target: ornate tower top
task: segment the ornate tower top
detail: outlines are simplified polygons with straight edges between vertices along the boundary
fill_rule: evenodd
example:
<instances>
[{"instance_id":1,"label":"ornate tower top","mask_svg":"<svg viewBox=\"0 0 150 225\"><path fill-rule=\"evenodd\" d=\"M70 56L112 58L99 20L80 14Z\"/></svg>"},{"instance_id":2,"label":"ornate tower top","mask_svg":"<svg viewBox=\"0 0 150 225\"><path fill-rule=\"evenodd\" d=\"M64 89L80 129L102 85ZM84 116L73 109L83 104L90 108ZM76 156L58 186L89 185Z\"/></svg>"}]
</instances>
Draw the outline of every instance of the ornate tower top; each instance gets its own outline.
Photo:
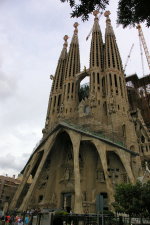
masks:
<instances>
[{"instance_id":1,"label":"ornate tower top","mask_svg":"<svg viewBox=\"0 0 150 225\"><path fill-rule=\"evenodd\" d=\"M78 73L80 70L80 56L79 51L78 34L78 26L79 26L78 22L75 22L73 25L74 29L75 27L74 31L73 36L71 41L69 50L67 59L66 68L65 76L66 78L71 76L71 77L73 76L74 77L76 73ZM69 37L65 37L65 39L67 38Z\"/></svg>"},{"instance_id":2,"label":"ornate tower top","mask_svg":"<svg viewBox=\"0 0 150 225\"><path fill-rule=\"evenodd\" d=\"M63 48L67 48L68 44L67 39L68 41L69 36L68 38L68 35L65 35L63 39L65 40L63 41L65 41L63 46L65 47Z\"/></svg>"},{"instance_id":3,"label":"ornate tower top","mask_svg":"<svg viewBox=\"0 0 150 225\"><path fill-rule=\"evenodd\" d=\"M98 16L99 12L98 10L94 10L93 13L93 14L95 18L94 17L94 22L92 30L92 38L91 42L90 59L90 68L94 68L96 67L100 68L100 71L103 67L103 43L102 36L99 24L99 20Z\"/></svg>"},{"instance_id":4,"label":"ornate tower top","mask_svg":"<svg viewBox=\"0 0 150 225\"><path fill-rule=\"evenodd\" d=\"M66 58L67 50L68 42L67 41L69 37L67 36L69 35L65 35L63 38L65 42L64 42L62 51L61 52L59 60L62 59Z\"/></svg>"},{"instance_id":5,"label":"ornate tower top","mask_svg":"<svg viewBox=\"0 0 150 225\"><path fill-rule=\"evenodd\" d=\"M108 18L110 17L108 16L112 13L110 11L106 11L104 14L105 17Z\"/></svg>"},{"instance_id":6,"label":"ornate tower top","mask_svg":"<svg viewBox=\"0 0 150 225\"><path fill-rule=\"evenodd\" d=\"M79 26L78 22L75 22L73 26L74 26L75 30L74 29L74 34L77 35L78 33L78 28L77 27Z\"/></svg>"},{"instance_id":7,"label":"ornate tower top","mask_svg":"<svg viewBox=\"0 0 150 225\"><path fill-rule=\"evenodd\" d=\"M93 13L93 14L95 17L95 19L98 19L98 16L96 16L100 13L99 12L98 10L94 10Z\"/></svg>"},{"instance_id":8,"label":"ornate tower top","mask_svg":"<svg viewBox=\"0 0 150 225\"><path fill-rule=\"evenodd\" d=\"M105 68L111 68L116 69L122 72L122 63L119 51L117 44L115 35L113 29L112 24L111 26L111 21L109 17L110 13L111 15L110 11L106 11L104 14L104 15L106 18L106 22L105 39Z\"/></svg>"},{"instance_id":9,"label":"ornate tower top","mask_svg":"<svg viewBox=\"0 0 150 225\"><path fill-rule=\"evenodd\" d=\"M104 14L104 15L106 18L106 34L109 35L115 35L113 29L112 24L111 26L111 21L109 15L111 14L110 11L106 11Z\"/></svg>"}]
</instances>

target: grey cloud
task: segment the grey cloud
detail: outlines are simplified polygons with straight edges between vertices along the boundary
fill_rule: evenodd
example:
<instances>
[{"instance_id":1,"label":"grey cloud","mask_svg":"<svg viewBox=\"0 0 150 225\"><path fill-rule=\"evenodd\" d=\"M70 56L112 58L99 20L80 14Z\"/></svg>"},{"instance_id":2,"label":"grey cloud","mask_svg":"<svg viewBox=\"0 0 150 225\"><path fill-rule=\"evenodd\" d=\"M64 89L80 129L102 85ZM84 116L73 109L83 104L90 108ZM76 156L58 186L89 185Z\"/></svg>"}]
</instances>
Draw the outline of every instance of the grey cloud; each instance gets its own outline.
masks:
<instances>
[{"instance_id":1,"label":"grey cloud","mask_svg":"<svg viewBox=\"0 0 150 225\"><path fill-rule=\"evenodd\" d=\"M24 153L19 157L17 157L13 155L10 153L6 154L5 156L1 156L0 159L0 169L4 170L5 168L6 170L6 171L10 169L13 170L20 171L22 170L30 155L31 154Z\"/></svg>"},{"instance_id":2,"label":"grey cloud","mask_svg":"<svg viewBox=\"0 0 150 225\"><path fill-rule=\"evenodd\" d=\"M16 79L10 78L12 77L9 77L6 75L0 70L0 99L5 99L11 96L15 93L16 87L17 89Z\"/></svg>"}]
</instances>

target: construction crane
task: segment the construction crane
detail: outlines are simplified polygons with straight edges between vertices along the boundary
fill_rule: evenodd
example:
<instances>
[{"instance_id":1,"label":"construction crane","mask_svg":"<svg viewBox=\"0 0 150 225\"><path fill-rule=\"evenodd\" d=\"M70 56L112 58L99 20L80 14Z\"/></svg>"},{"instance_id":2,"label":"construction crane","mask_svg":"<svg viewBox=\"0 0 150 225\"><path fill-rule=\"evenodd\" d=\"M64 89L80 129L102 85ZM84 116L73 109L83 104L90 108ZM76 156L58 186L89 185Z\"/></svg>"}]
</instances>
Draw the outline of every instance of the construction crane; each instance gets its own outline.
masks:
<instances>
[{"instance_id":1,"label":"construction crane","mask_svg":"<svg viewBox=\"0 0 150 225\"><path fill-rule=\"evenodd\" d=\"M150 69L150 56L146 42L144 36L142 29L140 24L138 24L136 28L138 29L139 39L140 44L141 58L142 65L143 79L143 85L141 90L143 94L143 100L147 100L145 101L147 106L146 109L147 107L147 117L149 122L150 120L150 106L149 108L150 104L150 86L148 83L147 85L146 78L144 72L144 67L143 54L143 50L144 48L144 51L147 61L149 69ZM148 76L150 76L149 74ZM143 45L143 48L142 47Z\"/></svg>"},{"instance_id":2,"label":"construction crane","mask_svg":"<svg viewBox=\"0 0 150 225\"><path fill-rule=\"evenodd\" d=\"M138 23L137 28L138 30L140 43L142 43L145 54L148 64L149 70L150 68L150 56L146 42L144 36L140 23L139 25ZM142 53L141 51L141 58L143 54ZM141 50L141 45L140 48Z\"/></svg>"},{"instance_id":3,"label":"construction crane","mask_svg":"<svg viewBox=\"0 0 150 225\"><path fill-rule=\"evenodd\" d=\"M131 55L132 50L134 46L134 42L131 47L128 55L126 61L125 65L123 71L124 69L124 73L125 72L127 65Z\"/></svg>"}]
</instances>

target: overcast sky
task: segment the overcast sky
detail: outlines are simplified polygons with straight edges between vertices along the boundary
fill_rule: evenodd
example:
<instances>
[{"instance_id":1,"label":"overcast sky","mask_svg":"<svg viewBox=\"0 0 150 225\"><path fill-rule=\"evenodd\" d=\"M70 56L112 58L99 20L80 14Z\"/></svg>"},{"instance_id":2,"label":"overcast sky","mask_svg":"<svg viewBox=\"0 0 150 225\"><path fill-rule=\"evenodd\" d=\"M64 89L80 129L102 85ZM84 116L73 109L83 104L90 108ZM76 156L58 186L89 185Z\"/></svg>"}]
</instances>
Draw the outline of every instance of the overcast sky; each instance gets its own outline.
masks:
<instances>
[{"instance_id":1,"label":"overcast sky","mask_svg":"<svg viewBox=\"0 0 150 225\"><path fill-rule=\"evenodd\" d=\"M54 74L57 63L63 44L63 35L68 34L70 38L69 44L73 33L73 23L77 21L80 24L79 29L79 38L81 61L81 69L85 66L88 68L89 59L90 39L87 41L85 40L93 25L93 16L91 15L89 21L84 23L77 19L70 19L70 8L67 3L62 3L58 0L0 0L0 174L12 176L13 174L17 175L24 166L37 142L42 138L42 130L44 126L48 101L51 84L49 77L50 74ZM141 63L138 34L136 28L124 29L120 26L116 27L116 20L117 0L110 0L110 6L106 9L111 11L111 18L123 63L125 63L133 42L134 46L126 71L128 75L136 72L140 76L142 76ZM150 30L143 25L143 30L147 44L149 44ZM105 26L105 18L101 15L100 22L101 29L104 36ZM145 74L148 74L148 66L144 57L145 70Z\"/></svg>"}]
</instances>

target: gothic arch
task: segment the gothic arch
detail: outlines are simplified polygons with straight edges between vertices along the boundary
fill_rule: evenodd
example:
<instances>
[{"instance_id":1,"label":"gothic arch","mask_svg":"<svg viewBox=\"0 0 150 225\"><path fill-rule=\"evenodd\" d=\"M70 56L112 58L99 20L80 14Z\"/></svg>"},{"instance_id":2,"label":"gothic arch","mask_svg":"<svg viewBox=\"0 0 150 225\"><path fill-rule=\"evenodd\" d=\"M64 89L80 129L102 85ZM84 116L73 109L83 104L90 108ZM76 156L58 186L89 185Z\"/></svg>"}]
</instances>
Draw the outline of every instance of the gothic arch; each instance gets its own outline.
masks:
<instances>
[{"instance_id":1,"label":"gothic arch","mask_svg":"<svg viewBox=\"0 0 150 225\"><path fill-rule=\"evenodd\" d=\"M74 163L73 162L73 157L72 142L69 135L66 131L62 130L56 135L54 142L48 154L45 162L41 171L41 173L38 179L36 191L33 196L30 203L32 205L38 206L39 205L43 205L50 208L59 208L66 207L66 205L64 205L64 199L63 199L66 193L69 193L73 195L74 191L73 180L74 173L73 172ZM72 207L73 203L73 199L72 197L71 202L66 203L71 205L68 207ZM57 194L55 190L59 190L57 192Z\"/></svg>"},{"instance_id":2,"label":"gothic arch","mask_svg":"<svg viewBox=\"0 0 150 225\"><path fill-rule=\"evenodd\" d=\"M89 86L90 78L88 73L84 73L79 76L77 81L76 82L78 97L78 101L81 102L81 101L86 99L87 97L88 99L89 93ZM82 84L83 79L85 82Z\"/></svg>"},{"instance_id":3,"label":"gothic arch","mask_svg":"<svg viewBox=\"0 0 150 225\"><path fill-rule=\"evenodd\" d=\"M44 150L43 150L39 152L34 153L36 154L33 162L33 159L27 166L27 167L24 172L26 174L23 176L27 176L26 182L25 182L23 187L20 193L20 195L16 202L16 208L19 208L23 201L23 200L27 193L30 187L31 183L28 183L28 179L31 175L32 179L33 179L35 175L40 163L42 160L44 152ZM31 162L33 163L31 166Z\"/></svg>"},{"instance_id":4,"label":"gothic arch","mask_svg":"<svg viewBox=\"0 0 150 225\"><path fill-rule=\"evenodd\" d=\"M80 142L79 159L80 172L81 180L81 186L82 200L85 204L84 211L89 210L87 211L91 213L95 211L96 205L96 198L100 193L105 192L105 178L102 163L97 149L94 143L91 141L85 140L87 141L82 141ZM91 202L90 206L86 207L86 202Z\"/></svg>"},{"instance_id":5,"label":"gothic arch","mask_svg":"<svg viewBox=\"0 0 150 225\"><path fill-rule=\"evenodd\" d=\"M119 154L115 151L108 151L106 152L108 171L108 175L111 180L112 183L117 184L121 183L125 183L129 182L129 179L128 174L125 167L124 168L124 164Z\"/></svg>"}]
</instances>

